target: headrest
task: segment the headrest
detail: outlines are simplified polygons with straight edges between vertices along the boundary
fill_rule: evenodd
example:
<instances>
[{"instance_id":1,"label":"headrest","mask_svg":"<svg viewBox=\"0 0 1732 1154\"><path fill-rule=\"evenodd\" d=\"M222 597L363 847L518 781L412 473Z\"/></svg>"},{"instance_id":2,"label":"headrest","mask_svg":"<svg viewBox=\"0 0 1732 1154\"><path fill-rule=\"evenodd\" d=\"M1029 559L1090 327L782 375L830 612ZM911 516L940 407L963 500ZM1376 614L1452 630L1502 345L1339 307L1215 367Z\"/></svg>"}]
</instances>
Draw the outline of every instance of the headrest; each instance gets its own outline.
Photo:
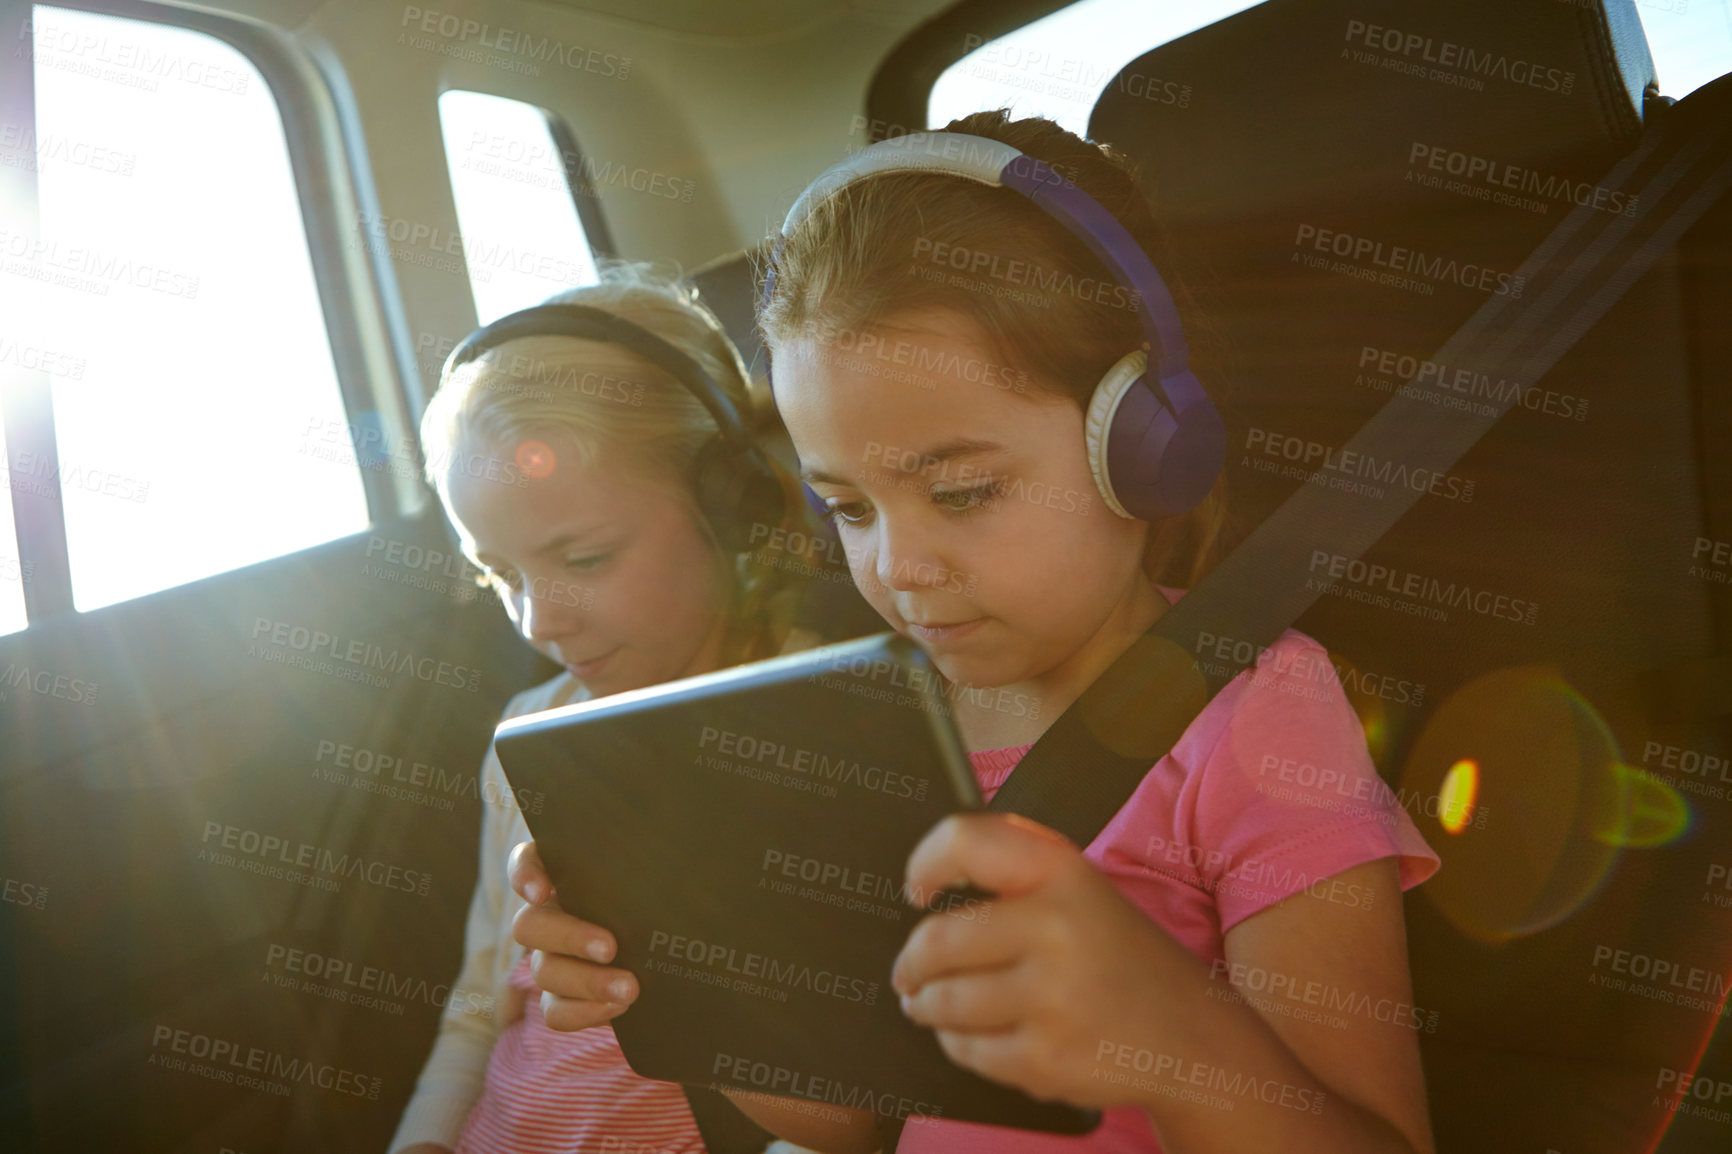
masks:
<instances>
[{"instance_id":1,"label":"headrest","mask_svg":"<svg viewBox=\"0 0 1732 1154\"><path fill-rule=\"evenodd\" d=\"M767 264L768 242L756 247L717 258L686 275L685 281L697 289L701 302L714 312L738 350L742 361L749 368L754 407L760 417L770 402L759 333L756 327L755 310L761 284L757 270Z\"/></svg>"},{"instance_id":2,"label":"headrest","mask_svg":"<svg viewBox=\"0 0 1732 1154\"><path fill-rule=\"evenodd\" d=\"M1627 147L1640 130L1643 92L1655 77L1632 0L1271 0L1154 50L1128 65L1106 90L1091 119L1090 136L1107 142L1142 141L1158 197L1174 226L1183 226L1190 217L1254 216L1275 198L1339 204L1394 193L1418 146L1442 149L1443 168L1422 168L1428 175L1465 176L1450 167L1449 152L1500 167L1494 175L1531 197L1548 176L1568 174L1571 159ZM1506 171L1514 166L1539 172L1536 182ZM1191 89L1182 105L1172 94Z\"/></svg>"},{"instance_id":3,"label":"headrest","mask_svg":"<svg viewBox=\"0 0 1732 1154\"><path fill-rule=\"evenodd\" d=\"M1469 612L1440 621L1364 602L1368 590L1342 585L1302 617L1300 627L1363 662L1383 661L1439 694L1503 664L1571 659L1619 670L1655 665L1702 630L1701 597L1680 574L1632 560L1662 552L1679 525L1698 524L1700 504L1686 469L1659 469L1654 458L1688 451L1690 373L1674 274L1664 265L1645 278L1540 382L1470 374L1430 358L1487 301L1524 302L1520 265L1578 204L1615 215L1628 210L1628 193L1600 183L1642 133L1637 99L1654 74L1630 0L1272 0L1144 54L1109 84L1091 119L1091 136L1123 151L1141 168L1178 277L1200 292L1208 325L1187 324L1195 339L1217 333L1233 366L1221 398L1229 429L1229 501L1240 523L1253 526L1304 482L1368 482L1371 501L1403 462L1346 460L1338 450L1394 392L1457 409L1493 392L1523 400L1366 555L1366 563L1476 589L1494 588L1546 608L1520 630ZM1190 87L1186 104L1163 99ZM1634 604L1674 608L1633 614Z\"/></svg>"}]
</instances>

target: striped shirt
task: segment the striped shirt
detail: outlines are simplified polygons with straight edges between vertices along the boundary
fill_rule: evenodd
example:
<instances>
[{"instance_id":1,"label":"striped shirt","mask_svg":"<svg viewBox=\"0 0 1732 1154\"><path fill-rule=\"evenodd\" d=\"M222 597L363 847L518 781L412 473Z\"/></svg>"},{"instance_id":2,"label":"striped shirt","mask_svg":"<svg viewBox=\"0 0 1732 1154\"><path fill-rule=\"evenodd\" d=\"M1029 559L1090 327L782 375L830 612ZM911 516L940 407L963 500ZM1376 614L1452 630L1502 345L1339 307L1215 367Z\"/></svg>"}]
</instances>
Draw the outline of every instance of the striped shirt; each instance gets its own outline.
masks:
<instances>
[{"instance_id":1,"label":"striped shirt","mask_svg":"<svg viewBox=\"0 0 1732 1154\"><path fill-rule=\"evenodd\" d=\"M606 1025L573 1032L560 1032L546 1025L526 954L511 971L510 985L527 993L524 1016L501 1032L488 1064L484 1091L469 1117L456 1149L458 1154L704 1154L705 1147L680 1085L646 1079L631 1071L620 1050L612 1027Z\"/></svg>"}]
</instances>

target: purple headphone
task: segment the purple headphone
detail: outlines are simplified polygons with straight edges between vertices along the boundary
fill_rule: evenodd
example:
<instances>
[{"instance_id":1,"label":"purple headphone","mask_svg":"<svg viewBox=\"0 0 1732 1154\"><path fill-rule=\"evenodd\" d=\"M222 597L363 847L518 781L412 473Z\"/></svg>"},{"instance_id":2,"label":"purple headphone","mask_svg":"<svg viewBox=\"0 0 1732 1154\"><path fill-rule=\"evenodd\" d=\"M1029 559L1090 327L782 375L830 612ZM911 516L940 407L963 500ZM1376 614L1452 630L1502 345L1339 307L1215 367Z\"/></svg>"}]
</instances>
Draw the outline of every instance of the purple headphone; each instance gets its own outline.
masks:
<instances>
[{"instance_id":1,"label":"purple headphone","mask_svg":"<svg viewBox=\"0 0 1732 1154\"><path fill-rule=\"evenodd\" d=\"M1225 426L1189 366L1188 350L1175 304L1158 270L1122 224L1096 201L1045 163L1001 142L962 133L934 132L905 135L868 146L827 170L809 185L788 213L775 247L777 257L788 237L821 202L857 181L886 172L929 172L957 176L1016 191L1044 210L1086 245L1120 283L1134 292L1144 343L1113 365L1095 388L1086 416L1088 461L1103 499L1118 515L1152 521L1183 514L1209 493L1222 469L1225 453ZM769 301L776 277L774 257L766 277L763 300ZM1153 381L1149 380L1148 355L1160 350Z\"/></svg>"}]
</instances>

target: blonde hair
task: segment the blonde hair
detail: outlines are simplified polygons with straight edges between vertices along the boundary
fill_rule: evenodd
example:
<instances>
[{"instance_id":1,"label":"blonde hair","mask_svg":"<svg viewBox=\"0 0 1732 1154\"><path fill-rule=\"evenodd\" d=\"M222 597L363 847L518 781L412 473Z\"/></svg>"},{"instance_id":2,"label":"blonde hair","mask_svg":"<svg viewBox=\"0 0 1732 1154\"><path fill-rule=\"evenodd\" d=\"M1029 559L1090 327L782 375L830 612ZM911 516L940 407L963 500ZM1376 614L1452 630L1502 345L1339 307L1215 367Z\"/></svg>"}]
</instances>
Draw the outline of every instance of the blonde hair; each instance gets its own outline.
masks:
<instances>
[{"instance_id":1,"label":"blonde hair","mask_svg":"<svg viewBox=\"0 0 1732 1154\"><path fill-rule=\"evenodd\" d=\"M888 173L864 179L825 199L785 242L775 260L776 282L758 317L766 342L773 347L808 338L825 345L939 309L969 318L1029 392L1068 395L1083 409L1106 370L1145 339L1130 290L1119 288L1096 257L1051 216L1016 193L937 173ZM1124 157L1041 118L1011 119L1003 109L954 120L945 130L998 140L1046 162L1098 201L1120 221L1155 261L1182 311L1195 370L1220 408L1226 359L1213 334L1196 314L1184 285L1171 272L1171 260L1133 167ZM1218 559L1227 518L1224 476L1200 504L1184 516L1152 523L1143 557L1143 570L1151 580L1193 585ZM963 254L962 265L937 260L934 253Z\"/></svg>"},{"instance_id":2,"label":"blonde hair","mask_svg":"<svg viewBox=\"0 0 1732 1154\"><path fill-rule=\"evenodd\" d=\"M428 478L444 501L449 464L468 446L489 446L512 461L514 447L538 431L558 430L572 441L582 466L603 462L681 496L698 527L720 554L721 547L698 505L693 483L697 454L719 432L715 419L686 385L623 346L557 335L539 335L506 341L444 376L421 421L421 434ZM713 313L698 300L695 291L641 263L607 262L598 283L554 294L546 304L577 304L608 311L664 339L694 359L723 389L749 426L752 420L751 392L744 364ZM725 665L776 655L786 641L799 600L799 571L768 547L787 537L773 529L796 529L802 502L792 476L773 463L784 492L784 520L759 532L767 547L729 559L732 590L723 647Z\"/></svg>"}]
</instances>

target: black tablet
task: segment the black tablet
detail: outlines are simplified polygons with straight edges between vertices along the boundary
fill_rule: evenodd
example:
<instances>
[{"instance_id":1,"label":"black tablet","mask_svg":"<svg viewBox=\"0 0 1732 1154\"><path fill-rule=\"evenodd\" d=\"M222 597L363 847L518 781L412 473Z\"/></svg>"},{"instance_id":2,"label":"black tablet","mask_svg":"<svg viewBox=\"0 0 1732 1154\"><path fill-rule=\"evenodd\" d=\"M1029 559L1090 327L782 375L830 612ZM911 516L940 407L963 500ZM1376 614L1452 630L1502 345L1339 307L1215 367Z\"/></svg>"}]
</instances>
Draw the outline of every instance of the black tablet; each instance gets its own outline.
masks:
<instances>
[{"instance_id":1,"label":"black tablet","mask_svg":"<svg viewBox=\"0 0 1732 1154\"><path fill-rule=\"evenodd\" d=\"M907 1020L889 983L892 964L921 915L901 900L906 860L917 843L943 816L982 805L934 667L918 647L895 634L884 634L510 720L497 730L497 753L512 786L546 795L542 811L525 817L566 911L612 930L620 944L616 963L638 975L641 997L613 1023L624 1056L638 1074L654 1079L765 1093L900 1117L917 1114L1065 1133L1084 1133L1098 1124L1098 1113L1034 1099L959 1068L945 1057L932 1032ZM950 896L964 918L983 908L976 899Z\"/></svg>"}]
</instances>

